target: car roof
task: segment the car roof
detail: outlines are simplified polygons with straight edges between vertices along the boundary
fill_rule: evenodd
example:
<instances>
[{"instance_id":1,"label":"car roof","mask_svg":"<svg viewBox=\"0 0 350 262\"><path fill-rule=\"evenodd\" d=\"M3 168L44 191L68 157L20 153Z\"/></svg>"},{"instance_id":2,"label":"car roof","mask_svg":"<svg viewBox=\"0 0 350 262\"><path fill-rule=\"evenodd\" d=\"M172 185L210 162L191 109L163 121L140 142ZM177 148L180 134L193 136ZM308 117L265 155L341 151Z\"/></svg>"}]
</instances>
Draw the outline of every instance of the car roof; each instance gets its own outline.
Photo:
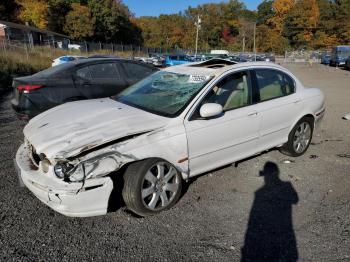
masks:
<instances>
[{"instance_id":1,"label":"car roof","mask_svg":"<svg viewBox=\"0 0 350 262\"><path fill-rule=\"evenodd\" d=\"M37 72L38 73L31 75L34 77L48 77L65 71L70 70L76 66L89 64L92 62L97 62L102 61L100 62L113 61L129 61L133 63L136 63L145 67L147 67L151 69L158 70L157 68L150 65L133 60L120 58L87 58L85 59L75 60L60 64L53 67L50 67L44 70Z\"/></svg>"},{"instance_id":2,"label":"car roof","mask_svg":"<svg viewBox=\"0 0 350 262\"><path fill-rule=\"evenodd\" d=\"M69 63L77 65L79 64L83 64L96 61L96 62L101 61L133 61L131 60L119 58L85 58L87 59L77 60L71 62Z\"/></svg>"},{"instance_id":3,"label":"car roof","mask_svg":"<svg viewBox=\"0 0 350 262\"><path fill-rule=\"evenodd\" d=\"M182 65L178 65L170 67L163 69L165 71L184 74L199 75L209 75L218 76L229 70L236 69L254 67L264 67L286 70L285 68L276 64L269 62L253 62L237 63L229 60L223 59L210 59L212 60L184 64Z\"/></svg>"}]
</instances>

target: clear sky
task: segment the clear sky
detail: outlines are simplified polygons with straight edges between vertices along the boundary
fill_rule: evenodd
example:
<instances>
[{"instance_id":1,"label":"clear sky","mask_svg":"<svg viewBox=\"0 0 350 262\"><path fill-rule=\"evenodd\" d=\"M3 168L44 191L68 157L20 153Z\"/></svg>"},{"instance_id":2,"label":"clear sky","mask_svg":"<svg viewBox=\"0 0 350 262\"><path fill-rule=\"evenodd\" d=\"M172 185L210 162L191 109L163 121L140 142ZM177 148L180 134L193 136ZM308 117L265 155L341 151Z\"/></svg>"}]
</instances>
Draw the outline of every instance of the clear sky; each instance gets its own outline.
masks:
<instances>
[{"instance_id":1,"label":"clear sky","mask_svg":"<svg viewBox=\"0 0 350 262\"><path fill-rule=\"evenodd\" d=\"M195 6L206 3L210 3L227 2L227 0L122 0L136 16L157 16L160 14L168 14L177 13L185 10L189 6L195 7ZM255 10L262 0L243 0L248 9Z\"/></svg>"}]
</instances>

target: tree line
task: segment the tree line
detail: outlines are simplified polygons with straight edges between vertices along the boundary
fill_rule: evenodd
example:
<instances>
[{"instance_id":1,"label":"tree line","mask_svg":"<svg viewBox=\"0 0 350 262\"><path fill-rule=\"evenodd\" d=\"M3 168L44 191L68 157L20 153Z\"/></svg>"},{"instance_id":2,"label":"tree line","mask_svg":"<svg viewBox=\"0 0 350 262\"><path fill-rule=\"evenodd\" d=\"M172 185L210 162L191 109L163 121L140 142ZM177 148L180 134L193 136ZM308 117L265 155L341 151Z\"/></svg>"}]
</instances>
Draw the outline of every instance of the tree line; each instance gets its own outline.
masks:
<instances>
[{"instance_id":1,"label":"tree line","mask_svg":"<svg viewBox=\"0 0 350 262\"><path fill-rule=\"evenodd\" d=\"M0 4L0 20L24 23L27 22L31 25L43 29L47 29L59 33L64 34L75 40L90 40L111 43L111 42L118 43L122 42L128 44L143 44L141 29L132 21L133 16L127 6L120 0L6 0Z\"/></svg>"},{"instance_id":2,"label":"tree line","mask_svg":"<svg viewBox=\"0 0 350 262\"><path fill-rule=\"evenodd\" d=\"M17 22L28 22L34 26L69 35L73 39L120 43L130 43L153 47L188 49L193 49L195 45L196 23L199 15L201 21L199 33L199 49L206 50L220 48L241 51L253 51L254 39L258 51L267 52L282 53L286 50L305 49L328 49L335 45L344 44L350 44L350 0L263 0L256 11L248 10L241 0L231 0L219 3L210 3L188 8L180 13L167 15L135 17L124 3L120 0L7 0L0 4L0 19Z\"/></svg>"}]
</instances>

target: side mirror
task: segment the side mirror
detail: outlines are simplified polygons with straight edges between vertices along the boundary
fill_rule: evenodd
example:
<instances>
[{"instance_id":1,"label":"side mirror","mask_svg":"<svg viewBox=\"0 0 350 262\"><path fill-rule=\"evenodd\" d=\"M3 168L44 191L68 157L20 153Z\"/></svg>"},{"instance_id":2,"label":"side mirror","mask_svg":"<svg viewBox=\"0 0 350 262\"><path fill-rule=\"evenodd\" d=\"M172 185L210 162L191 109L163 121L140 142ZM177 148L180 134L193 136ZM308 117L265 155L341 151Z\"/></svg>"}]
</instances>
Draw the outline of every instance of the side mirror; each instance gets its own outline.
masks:
<instances>
[{"instance_id":1,"label":"side mirror","mask_svg":"<svg viewBox=\"0 0 350 262\"><path fill-rule=\"evenodd\" d=\"M200 109L200 116L203 118L209 118L217 116L223 113L223 108L220 104L214 103L205 103L207 104L203 104Z\"/></svg>"}]
</instances>

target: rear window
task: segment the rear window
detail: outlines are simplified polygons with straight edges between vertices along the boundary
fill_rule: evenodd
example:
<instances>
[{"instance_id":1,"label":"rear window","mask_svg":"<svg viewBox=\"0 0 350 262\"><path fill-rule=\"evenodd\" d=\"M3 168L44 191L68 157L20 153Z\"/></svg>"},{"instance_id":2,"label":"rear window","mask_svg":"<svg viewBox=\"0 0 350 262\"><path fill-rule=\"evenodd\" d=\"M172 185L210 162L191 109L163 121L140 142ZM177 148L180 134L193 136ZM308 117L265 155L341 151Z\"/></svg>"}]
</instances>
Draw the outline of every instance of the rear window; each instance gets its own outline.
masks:
<instances>
[{"instance_id":1,"label":"rear window","mask_svg":"<svg viewBox=\"0 0 350 262\"><path fill-rule=\"evenodd\" d=\"M35 76L46 77L51 77L59 75L62 73L66 72L75 66L74 65L68 62L66 63L57 65L53 67L51 67L42 71L38 72L39 73L34 74Z\"/></svg>"},{"instance_id":2,"label":"rear window","mask_svg":"<svg viewBox=\"0 0 350 262\"><path fill-rule=\"evenodd\" d=\"M154 70L150 68L136 63L124 62L122 64L124 68L128 75L129 76L134 79L141 79L146 77L153 73L156 70Z\"/></svg>"},{"instance_id":3,"label":"rear window","mask_svg":"<svg viewBox=\"0 0 350 262\"><path fill-rule=\"evenodd\" d=\"M92 78L101 79L117 79L121 77L119 77L119 73L117 70L115 63L103 63L99 64L91 65L89 67L91 76Z\"/></svg>"}]
</instances>

